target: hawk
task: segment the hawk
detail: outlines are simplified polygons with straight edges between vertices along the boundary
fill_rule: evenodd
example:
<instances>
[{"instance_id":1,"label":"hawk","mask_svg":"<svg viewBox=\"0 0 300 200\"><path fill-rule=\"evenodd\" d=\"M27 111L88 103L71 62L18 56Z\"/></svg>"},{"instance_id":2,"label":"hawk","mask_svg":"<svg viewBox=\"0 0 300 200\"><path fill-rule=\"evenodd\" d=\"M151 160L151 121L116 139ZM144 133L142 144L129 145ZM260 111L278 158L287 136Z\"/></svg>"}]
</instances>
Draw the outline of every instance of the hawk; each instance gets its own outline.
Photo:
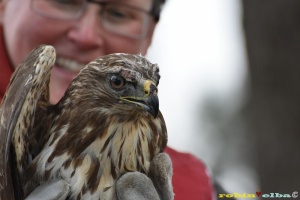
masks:
<instances>
[{"instance_id":1,"label":"hawk","mask_svg":"<svg viewBox=\"0 0 300 200\"><path fill-rule=\"evenodd\" d=\"M0 184L0 199L13 199L13 194L18 198L22 199L42 183L60 179L64 180L72 187L68 199L116 199L116 181L123 173L138 171L148 175L151 159L166 148L167 141L167 129L159 107L157 86L160 78L158 65L151 63L141 55L121 54L113 54L101 57L89 63L73 80L60 101L55 105L49 104L49 85L50 71L55 61L55 51L53 47L44 45L36 48L23 62L15 72L12 78L2 102L0 114L1 122L1 136ZM8 179L10 172L13 176L12 180ZM8 191L13 192L7 195Z\"/></svg>"}]
</instances>

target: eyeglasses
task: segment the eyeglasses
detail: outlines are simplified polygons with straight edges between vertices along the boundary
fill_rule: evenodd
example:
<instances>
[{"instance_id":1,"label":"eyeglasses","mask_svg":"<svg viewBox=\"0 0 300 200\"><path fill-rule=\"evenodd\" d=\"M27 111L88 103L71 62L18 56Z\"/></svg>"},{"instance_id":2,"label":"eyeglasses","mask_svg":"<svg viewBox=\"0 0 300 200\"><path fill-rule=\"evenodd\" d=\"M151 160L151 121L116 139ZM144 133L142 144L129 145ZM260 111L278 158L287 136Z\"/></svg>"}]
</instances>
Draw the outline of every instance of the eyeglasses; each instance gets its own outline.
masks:
<instances>
[{"instance_id":1,"label":"eyeglasses","mask_svg":"<svg viewBox=\"0 0 300 200\"><path fill-rule=\"evenodd\" d=\"M98 4L102 7L100 12L101 24L103 28L109 31L114 33L132 38L141 39L147 36L150 27L149 23L154 15L154 20L158 21L158 14L156 14L152 11L149 11L120 2L108 1L84 0L31 0L31 10L38 15L53 19L63 20L67 21L76 20L80 18L83 14L87 6L87 2Z\"/></svg>"}]
</instances>

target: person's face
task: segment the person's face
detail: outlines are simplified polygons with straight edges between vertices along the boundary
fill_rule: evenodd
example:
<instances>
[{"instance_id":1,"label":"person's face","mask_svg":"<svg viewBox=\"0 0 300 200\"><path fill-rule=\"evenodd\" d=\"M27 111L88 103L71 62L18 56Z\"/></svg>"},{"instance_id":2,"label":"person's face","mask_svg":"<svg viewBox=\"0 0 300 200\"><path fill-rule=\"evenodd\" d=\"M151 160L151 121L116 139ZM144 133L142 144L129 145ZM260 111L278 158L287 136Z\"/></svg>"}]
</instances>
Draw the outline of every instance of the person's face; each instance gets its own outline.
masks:
<instances>
[{"instance_id":1,"label":"person's face","mask_svg":"<svg viewBox=\"0 0 300 200\"><path fill-rule=\"evenodd\" d=\"M30 9L30 0L2 0L0 4L1 8L0 14L1 23L3 27L5 42L9 57L14 67L18 66L25 57L36 47L42 44L47 44L55 46L57 57L57 61L62 61L55 64L51 74L50 95L50 102L55 103L61 98L71 81L83 66L82 64L86 64L100 56L113 53L127 53L136 54L141 53L145 55L151 42L153 31L156 23L152 20L150 24L151 28L150 33L145 39L140 40L118 35L105 30L100 24L99 13L102 7L96 4L89 3L83 15L80 19L73 21L63 21L46 18L33 13ZM150 11L152 0L123 0L121 1Z\"/></svg>"}]
</instances>

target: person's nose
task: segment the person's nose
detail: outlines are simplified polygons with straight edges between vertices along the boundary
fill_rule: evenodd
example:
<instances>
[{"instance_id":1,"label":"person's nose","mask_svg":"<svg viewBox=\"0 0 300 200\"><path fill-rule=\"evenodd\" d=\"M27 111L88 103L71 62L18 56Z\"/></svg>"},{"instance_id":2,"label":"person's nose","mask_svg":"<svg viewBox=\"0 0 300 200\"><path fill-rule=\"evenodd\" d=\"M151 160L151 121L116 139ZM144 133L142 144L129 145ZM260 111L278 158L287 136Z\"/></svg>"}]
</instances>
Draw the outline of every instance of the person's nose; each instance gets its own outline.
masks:
<instances>
[{"instance_id":1,"label":"person's nose","mask_svg":"<svg viewBox=\"0 0 300 200\"><path fill-rule=\"evenodd\" d=\"M74 21L74 23L71 29L69 30L68 35L69 39L71 40L82 49L87 49L96 48L102 45L103 43L102 33L103 29L101 26L100 21L100 7L96 5L87 5L87 7L85 11L81 17L78 20Z\"/></svg>"}]
</instances>

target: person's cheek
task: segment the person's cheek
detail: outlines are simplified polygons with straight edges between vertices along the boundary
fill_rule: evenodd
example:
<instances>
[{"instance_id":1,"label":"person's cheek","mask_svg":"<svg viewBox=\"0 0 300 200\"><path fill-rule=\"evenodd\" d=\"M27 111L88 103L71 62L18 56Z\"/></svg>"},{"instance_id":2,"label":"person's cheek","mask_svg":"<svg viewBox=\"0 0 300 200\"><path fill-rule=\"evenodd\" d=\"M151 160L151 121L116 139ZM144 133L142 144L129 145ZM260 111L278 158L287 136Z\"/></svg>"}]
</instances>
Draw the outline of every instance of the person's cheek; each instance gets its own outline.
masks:
<instances>
[{"instance_id":1,"label":"person's cheek","mask_svg":"<svg viewBox=\"0 0 300 200\"><path fill-rule=\"evenodd\" d=\"M108 37L106 38L107 44L107 54L116 53L125 53L136 54L140 53L140 51L141 41L139 40L128 38L121 36L116 36L112 37Z\"/></svg>"},{"instance_id":2,"label":"person's cheek","mask_svg":"<svg viewBox=\"0 0 300 200\"><path fill-rule=\"evenodd\" d=\"M55 104L61 99L65 92L71 82L71 80L69 79L64 78L66 77L61 76L61 74L56 71L57 70L52 69L50 81L50 102L51 104Z\"/></svg>"}]
</instances>

